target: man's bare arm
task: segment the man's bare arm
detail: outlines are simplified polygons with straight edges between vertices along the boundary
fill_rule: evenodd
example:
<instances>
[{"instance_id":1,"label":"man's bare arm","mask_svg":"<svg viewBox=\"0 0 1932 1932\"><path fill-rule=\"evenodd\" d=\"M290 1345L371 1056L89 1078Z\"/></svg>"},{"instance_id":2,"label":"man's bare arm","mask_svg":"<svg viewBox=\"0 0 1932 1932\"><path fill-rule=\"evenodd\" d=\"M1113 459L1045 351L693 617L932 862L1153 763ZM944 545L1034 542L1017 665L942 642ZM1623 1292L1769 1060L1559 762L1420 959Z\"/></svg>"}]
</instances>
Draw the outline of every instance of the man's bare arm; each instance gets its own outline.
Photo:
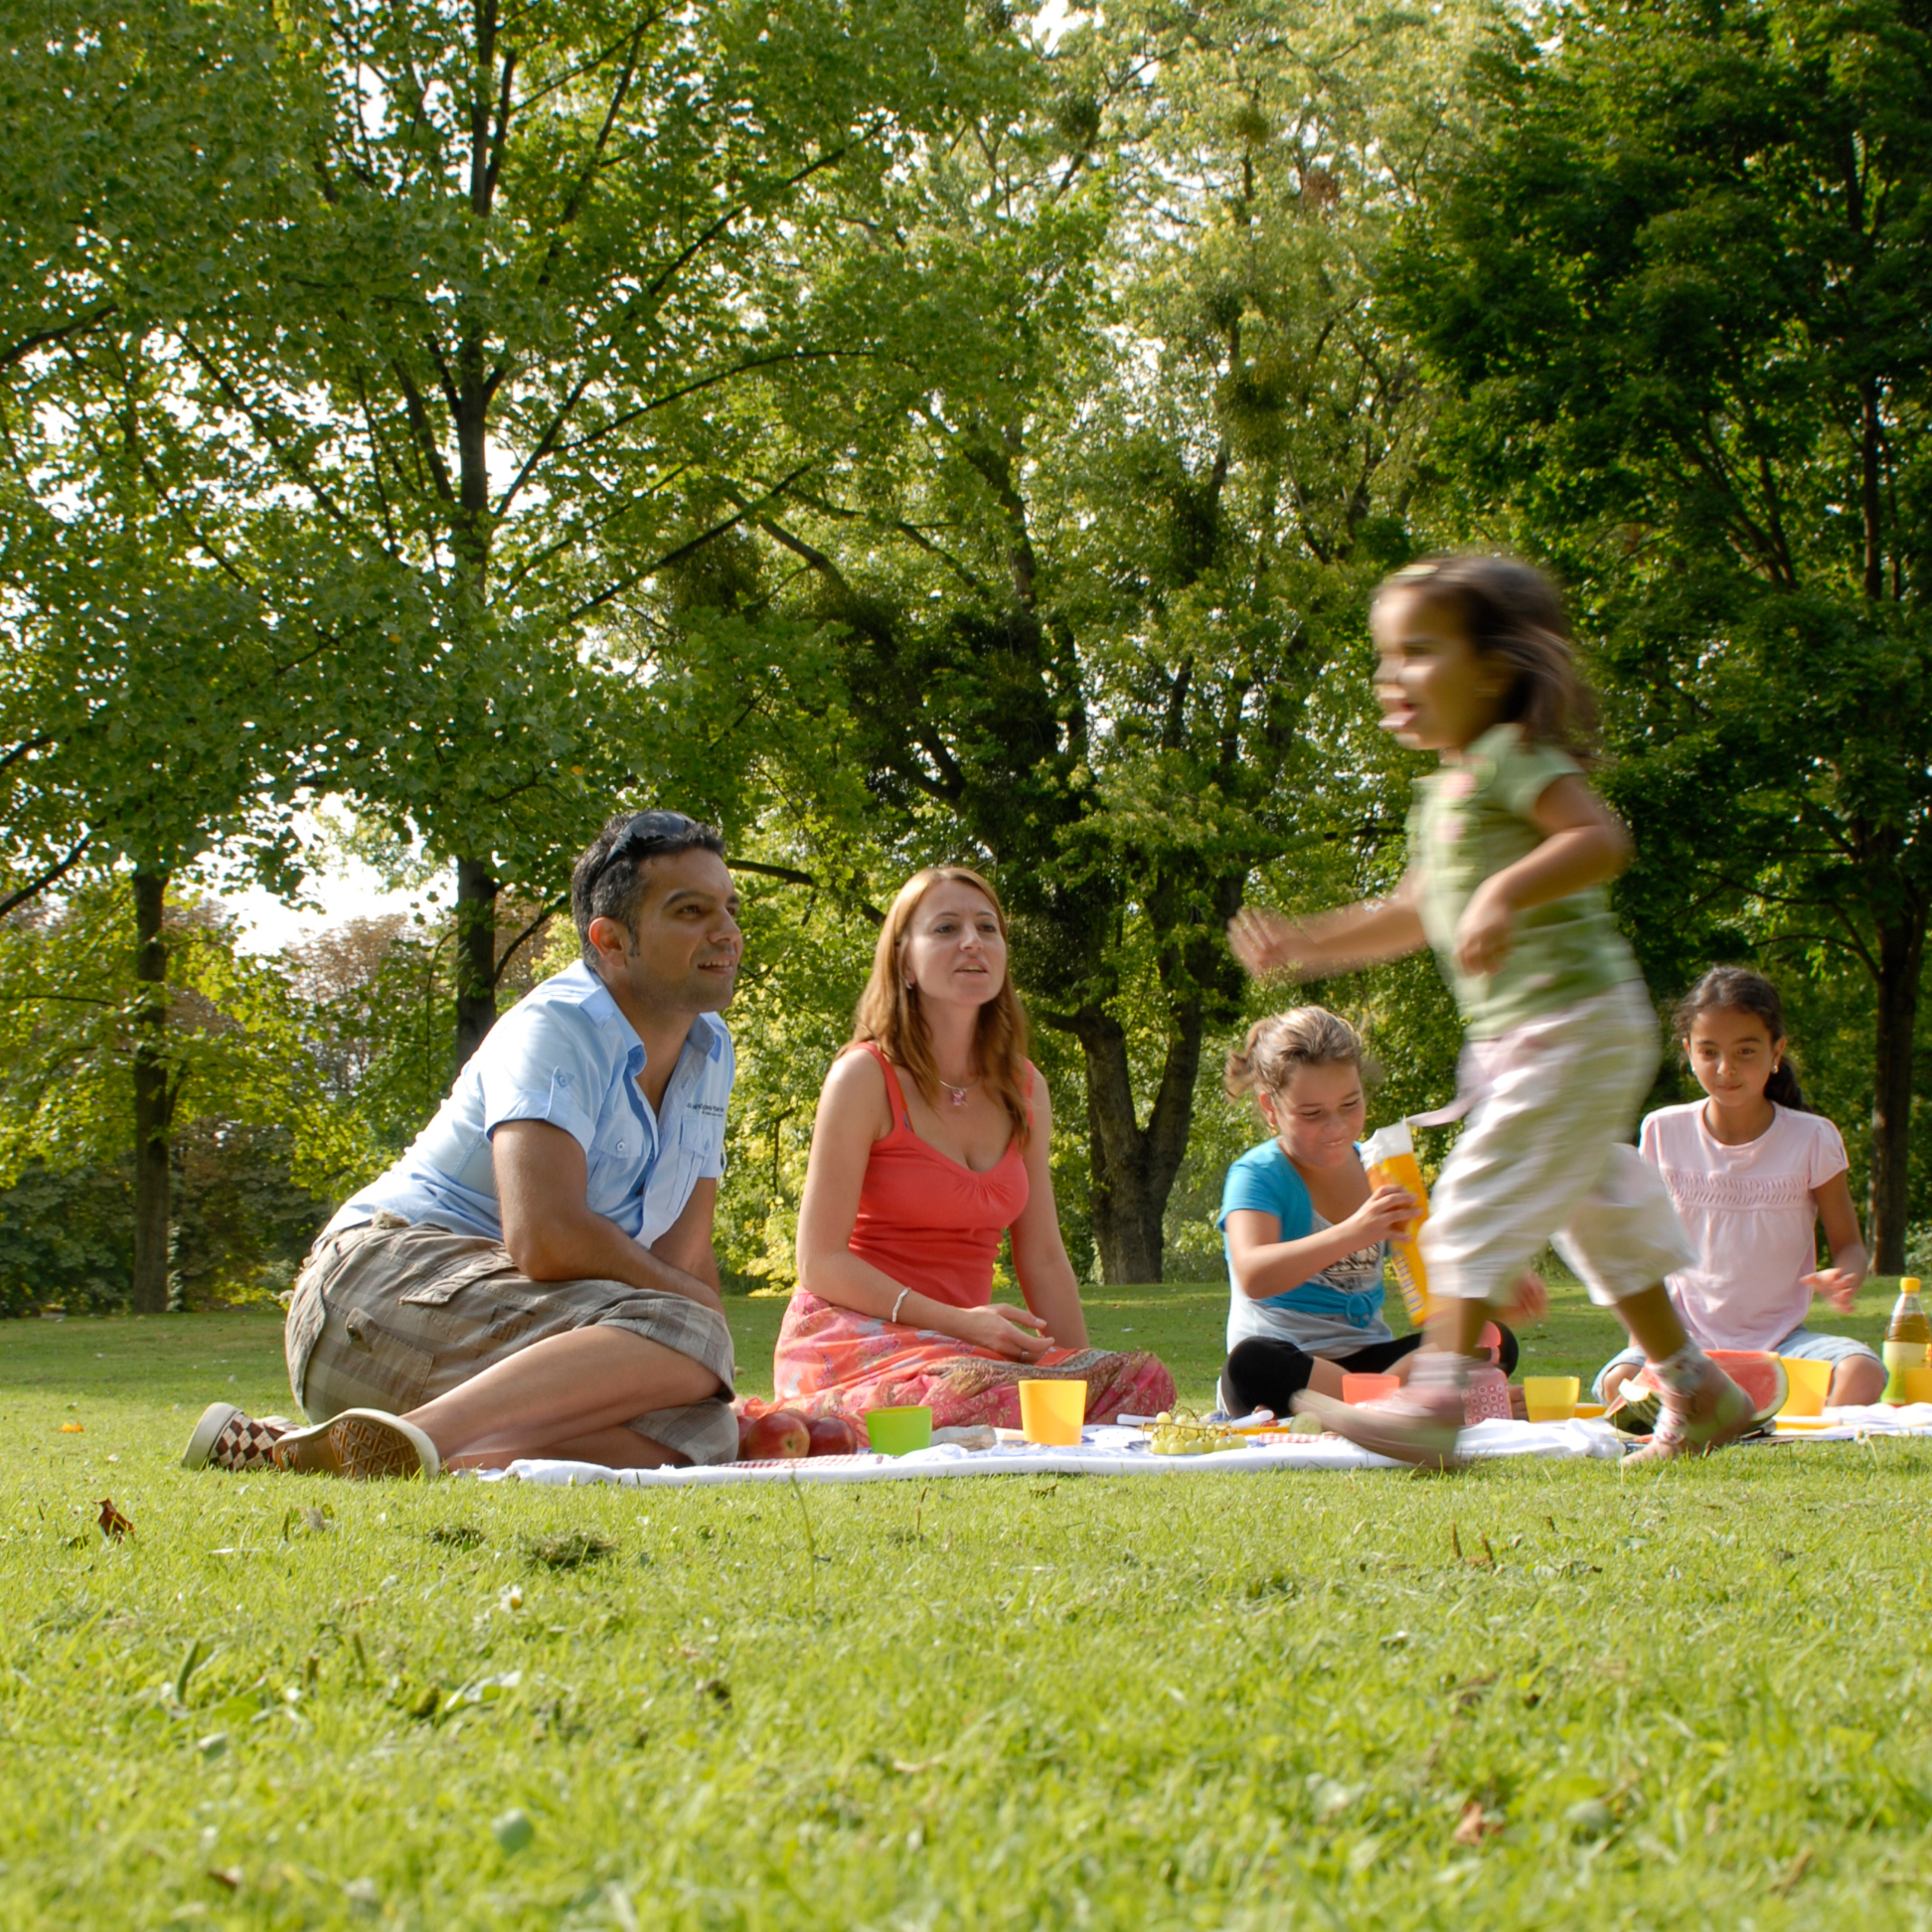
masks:
<instances>
[{"instance_id":1,"label":"man's bare arm","mask_svg":"<svg viewBox=\"0 0 1932 1932\"><path fill-rule=\"evenodd\" d=\"M714 1242L715 1212L719 1184L715 1177L699 1180L679 1219L652 1244L650 1252L663 1262L694 1277L717 1292L721 1284Z\"/></svg>"},{"instance_id":2,"label":"man's bare arm","mask_svg":"<svg viewBox=\"0 0 1932 1932\"><path fill-rule=\"evenodd\" d=\"M724 1313L716 1287L628 1237L611 1221L587 1208L587 1166L583 1150L569 1133L547 1122L520 1120L502 1123L492 1135L492 1156L506 1247L518 1268L534 1282L604 1278L682 1296ZM665 1239L685 1224L683 1215ZM705 1245L709 1252L709 1213Z\"/></svg>"}]
</instances>

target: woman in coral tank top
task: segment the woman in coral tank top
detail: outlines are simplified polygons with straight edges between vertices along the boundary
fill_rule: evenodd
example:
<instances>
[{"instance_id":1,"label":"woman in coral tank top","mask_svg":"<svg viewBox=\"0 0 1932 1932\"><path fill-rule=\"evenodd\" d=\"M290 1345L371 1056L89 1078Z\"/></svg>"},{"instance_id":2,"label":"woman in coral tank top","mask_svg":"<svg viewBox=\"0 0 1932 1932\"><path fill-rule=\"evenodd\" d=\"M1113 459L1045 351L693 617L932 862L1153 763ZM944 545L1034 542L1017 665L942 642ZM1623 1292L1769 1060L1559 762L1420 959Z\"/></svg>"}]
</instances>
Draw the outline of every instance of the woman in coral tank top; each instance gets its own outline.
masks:
<instances>
[{"instance_id":1,"label":"woman in coral tank top","mask_svg":"<svg viewBox=\"0 0 1932 1932\"><path fill-rule=\"evenodd\" d=\"M1089 1349L1077 1285L1060 1236L1049 1176L1050 1104L1045 1083L1026 1055L1026 1015L1008 977L1006 919L990 884L963 867L922 870L899 892L881 932L873 973L858 1006L854 1040L830 1070L818 1108L797 1235L798 1282L775 1349L777 1402L804 1413L861 1415L879 1406L930 1404L936 1424L1019 1424L1017 1381L1034 1375L1085 1380L1088 1420L1159 1411L1174 1401L1174 1380L1156 1357ZM992 1302L995 1259L1007 1231L1026 1308Z\"/></svg>"}]
</instances>

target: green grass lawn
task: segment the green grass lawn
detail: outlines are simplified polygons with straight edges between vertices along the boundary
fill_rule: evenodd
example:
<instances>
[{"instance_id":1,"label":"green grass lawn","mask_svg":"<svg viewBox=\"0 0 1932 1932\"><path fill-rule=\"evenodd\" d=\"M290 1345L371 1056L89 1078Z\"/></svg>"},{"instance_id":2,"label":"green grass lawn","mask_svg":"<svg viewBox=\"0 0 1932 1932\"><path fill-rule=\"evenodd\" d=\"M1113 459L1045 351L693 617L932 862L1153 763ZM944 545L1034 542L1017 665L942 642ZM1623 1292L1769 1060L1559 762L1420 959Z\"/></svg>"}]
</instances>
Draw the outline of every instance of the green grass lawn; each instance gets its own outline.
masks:
<instances>
[{"instance_id":1,"label":"green grass lawn","mask_svg":"<svg viewBox=\"0 0 1932 1932\"><path fill-rule=\"evenodd\" d=\"M205 1399L285 1407L276 1322L247 1315L0 1325L0 1925L1003 1928L1925 1926L1932 1921L1932 1592L1926 1587L1932 1444L1739 1450L1697 1467L1491 1466L1440 1479L1384 1474L1045 1479L649 1494L467 1483L352 1489L304 1479L184 1474L171 1464ZM1097 1291L1094 1339L1158 1348L1198 1403L1217 1367L1223 1290ZM1530 1347L1530 1367L1589 1370L1611 1349L1613 1326L1566 1291ZM781 1304L731 1302L743 1361L763 1368ZM132 1519L132 1539L109 1544L93 1524L103 1496ZM1874 1288L1849 1326L1871 1335L1890 1296Z\"/></svg>"}]
</instances>

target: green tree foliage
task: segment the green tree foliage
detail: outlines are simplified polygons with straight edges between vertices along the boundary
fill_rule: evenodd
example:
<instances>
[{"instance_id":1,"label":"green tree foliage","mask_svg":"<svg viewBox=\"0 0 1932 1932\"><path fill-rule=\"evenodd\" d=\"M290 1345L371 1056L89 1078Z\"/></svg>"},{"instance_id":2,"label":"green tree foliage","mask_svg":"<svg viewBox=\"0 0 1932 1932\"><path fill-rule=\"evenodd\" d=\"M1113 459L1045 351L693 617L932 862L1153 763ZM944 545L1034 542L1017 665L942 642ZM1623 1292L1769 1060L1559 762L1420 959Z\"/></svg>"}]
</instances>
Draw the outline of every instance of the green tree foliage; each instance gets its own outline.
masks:
<instances>
[{"instance_id":1,"label":"green tree foliage","mask_svg":"<svg viewBox=\"0 0 1932 1932\"><path fill-rule=\"evenodd\" d=\"M1853 961L1871 988L1871 1225L1880 1267L1899 1267L1908 1209L1913 1045L1932 881L1932 721L1925 584L1932 558L1932 455L1924 435L1932 386L1932 20L1908 0L1854 7L1760 0L1609 7L1584 0L1498 40L1476 70L1482 135L1454 158L1400 267L1403 303L1430 358L1464 397L1454 440L1471 506L1502 500L1517 529L1582 588L1613 697L1614 794L1638 829L1642 861L1623 896L1660 978L1681 984L1702 959L1745 938L1776 958Z\"/></svg>"},{"instance_id":2,"label":"green tree foliage","mask_svg":"<svg viewBox=\"0 0 1932 1932\"><path fill-rule=\"evenodd\" d=\"M814 261L825 234L867 215L880 183L977 84L978 37L939 4L842 8L729 0L671 12L578 0L522 9L325 1L276 19L283 203L227 303L186 339L204 402L239 422L262 493L285 493L355 559L364 585L367 652L336 775L367 810L457 861L457 1055L464 1058L495 1016L494 896L505 884L549 903L616 791L663 775L641 766L627 638L655 578L743 521L708 505L704 477L737 467L757 429L723 406L740 384L839 356L849 345L813 304Z\"/></svg>"},{"instance_id":3,"label":"green tree foliage","mask_svg":"<svg viewBox=\"0 0 1932 1932\"><path fill-rule=\"evenodd\" d=\"M131 1162L136 1094L127 1069L136 1052L154 1047L170 1135L166 1156L187 1211L169 1227L161 1305L196 1286L232 1285L262 1265L300 1253L324 1215L321 1204L385 1158L358 1109L336 1103L317 1052L312 1013L290 990L277 964L242 953L234 923L211 900L168 901L161 924L168 976L162 987L165 1027L143 1033L154 995L129 936L136 878L83 881L60 906L17 911L0 926L0 1186L9 1189L0 1217L15 1229L56 1197L74 1203L74 1226L33 1237L49 1254L6 1238L5 1279L17 1290L52 1299L69 1289L98 1299L118 1257L134 1265L129 1229L107 1230L107 1204L117 1199L131 1215L138 1179ZM131 1274L112 1284L116 1295L128 1291Z\"/></svg>"},{"instance_id":4,"label":"green tree foliage","mask_svg":"<svg viewBox=\"0 0 1932 1932\"><path fill-rule=\"evenodd\" d=\"M1060 42L1046 99L989 114L907 185L889 228L856 237L825 299L871 324L871 359L839 370L732 498L774 547L762 592L780 610L819 619L838 656L847 718L836 754L863 774L886 873L962 855L990 865L1015 915L1018 971L1040 1023L1075 1047L1089 1152L1091 1222L1109 1280L1158 1278L1166 1204L1186 1152L1207 1038L1232 1025L1244 994L1220 935L1253 870L1314 836L1298 806L1328 762L1304 729L1312 693L1359 627L1366 583L1403 548L1423 402L1414 371L1370 300L1374 262L1441 117L1447 39L1426 22L1223 7L1180 18L1133 10ZM793 473L841 434L838 458Z\"/></svg>"}]
</instances>

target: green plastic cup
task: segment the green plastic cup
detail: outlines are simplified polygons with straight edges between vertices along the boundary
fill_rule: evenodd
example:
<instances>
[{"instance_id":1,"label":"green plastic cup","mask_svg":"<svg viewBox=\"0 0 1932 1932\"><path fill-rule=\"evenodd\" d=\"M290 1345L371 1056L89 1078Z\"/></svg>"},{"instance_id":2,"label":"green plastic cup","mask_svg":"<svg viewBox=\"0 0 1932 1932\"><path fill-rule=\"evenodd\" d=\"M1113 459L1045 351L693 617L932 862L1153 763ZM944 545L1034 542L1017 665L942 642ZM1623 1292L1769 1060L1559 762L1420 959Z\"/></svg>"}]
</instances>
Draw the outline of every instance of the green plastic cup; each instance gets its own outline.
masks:
<instances>
[{"instance_id":1,"label":"green plastic cup","mask_svg":"<svg viewBox=\"0 0 1932 1932\"><path fill-rule=\"evenodd\" d=\"M900 1456L930 1447L932 1427L932 1411L927 1405L908 1405L876 1409L867 1413L866 1422L869 1441L873 1451L892 1456Z\"/></svg>"}]
</instances>

